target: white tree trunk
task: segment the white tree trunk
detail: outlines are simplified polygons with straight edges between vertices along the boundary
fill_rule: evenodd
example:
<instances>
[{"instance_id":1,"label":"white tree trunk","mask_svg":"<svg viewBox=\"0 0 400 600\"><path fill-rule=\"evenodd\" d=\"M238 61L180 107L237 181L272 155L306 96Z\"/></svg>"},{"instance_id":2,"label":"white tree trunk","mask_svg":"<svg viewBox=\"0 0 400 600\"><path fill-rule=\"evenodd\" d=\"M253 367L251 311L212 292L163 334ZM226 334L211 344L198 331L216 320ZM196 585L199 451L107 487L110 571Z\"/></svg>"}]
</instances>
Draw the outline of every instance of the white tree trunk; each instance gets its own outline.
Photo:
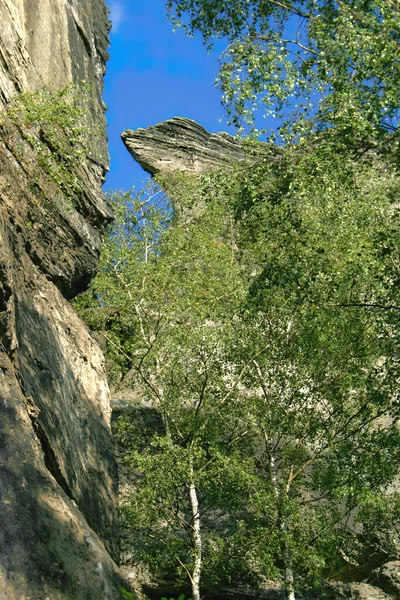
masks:
<instances>
[{"instance_id":1,"label":"white tree trunk","mask_svg":"<svg viewBox=\"0 0 400 600\"><path fill-rule=\"evenodd\" d=\"M284 580L286 600L296 600L294 590L294 577L291 560L286 546L283 550L284 558L283 556L285 569L284 576ZM271 479L278 509L279 511L280 495L280 489L279 489L276 471L275 458L271 453L270 456ZM281 515L280 516L281 521L280 524L281 531L285 534L287 529L285 518Z\"/></svg>"},{"instance_id":2,"label":"white tree trunk","mask_svg":"<svg viewBox=\"0 0 400 600\"><path fill-rule=\"evenodd\" d=\"M293 583L294 582L293 571L290 566L285 565L285 582L286 600L295 600L294 586Z\"/></svg>"},{"instance_id":3,"label":"white tree trunk","mask_svg":"<svg viewBox=\"0 0 400 600\"><path fill-rule=\"evenodd\" d=\"M201 523L197 493L194 481L193 465L191 461L190 466L190 481L189 490L192 514L193 522L193 535L194 557L194 563L191 580L192 586L192 592L193 600L200 600L200 584L202 561L202 546L201 527Z\"/></svg>"}]
</instances>

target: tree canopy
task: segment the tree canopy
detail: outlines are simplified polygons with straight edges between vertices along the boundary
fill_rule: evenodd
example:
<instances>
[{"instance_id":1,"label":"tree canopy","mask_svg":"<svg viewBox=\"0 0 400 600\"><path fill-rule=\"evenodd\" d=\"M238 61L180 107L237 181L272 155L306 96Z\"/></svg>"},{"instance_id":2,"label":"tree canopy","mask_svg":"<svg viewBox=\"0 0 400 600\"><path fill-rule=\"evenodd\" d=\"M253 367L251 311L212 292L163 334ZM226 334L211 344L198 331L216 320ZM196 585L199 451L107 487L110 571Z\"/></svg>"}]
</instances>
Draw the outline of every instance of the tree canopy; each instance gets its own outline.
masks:
<instances>
[{"instance_id":1,"label":"tree canopy","mask_svg":"<svg viewBox=\"0 0 400 600\"><path fill-rule=\"evenodd\" d=\"M400 444L398 382L399 303L397 242L400 229L393 199L398 193L399 179L394 171L376 168L374 161L333 160L324 147L304 156L289 148L279 161L262 162L244 174L241 169L181 181L172 178L183 216L185 199L198 209L188 218L174 217L166 200L154 205L154 196L136 199L129 194L113 201L120 217L110 231L98 277L81 305L88 322L107 338L110 373L122 372L123 384L133 386L138 397L138 410L145 403L160 420L119 424L135 489L124 509L138 555L149 564L155 561L159 576L171 576L175 568L181 576L221 585L249 582L260 586L265 578L283 578L290 599L296 587L318 586L321 577L337 576L345 556L354 562L361 560L361 540L368 545L387 528L372 516L390 505L395 516L399 496L388 491L398 472ZM197 518L202 541L197 546L194 526ZM197 497L195 512L191 500L191 489Z\"/></svg>"},{"instance_id":2,"label":"tree canopy","mask_svg":"<svg viewBox=\"0 0 400 600\"><path fill-rule=\"evenodd\" d=\"M171 203L159 192L116 195L112 198L118 217L106 236L100 271L89 292L79 300L80 313L106 338L110 379L117 385L132 385L136 394L136 421L122 418L117 432L124 445L133 487L124 507L134 552L161 576L191 581L194 600L200 598L200 581L210 585L250 584L261 588L271 579L282 583L288 600L310 588L322 598L322 581L338 577L351 564L361 579L366 567L365 555L378 549L386 558L399 554L400 497L393 487L400 467L399 330L400 299L398 142L400 9L394 0L336 1L170 0L167 4L172 20L192 34L199 30L208 46L218 37L227 40L218 81L228 113L235 125L258 125L258 111L280 118L278 132L284 146L269 146L249 164L194 178L175 174L160 180L172 199Z\"/></svg>"},{"instance_id":3,"label":"tree canopy","mask_svg":"<svg viewBox=\"0 0 400 600\"><path fill-rule=\"evenodd\" d=\"M227 46L220 58L220 69L218 84L222 92L222 99L231 121L237 125L260 123L259 112L284 119L280 132L287 140L312 130L329 128L333 126L340 128L343 143L345 136L364 145L385 133L397 143L398 113L400 96L399 44L400 40L400 8L396 0L284 0L168 0L167 7L175 25L183 25L190 35L200 32L210 47L216 37L226 39Z\"/></svg>"}]
</instances>

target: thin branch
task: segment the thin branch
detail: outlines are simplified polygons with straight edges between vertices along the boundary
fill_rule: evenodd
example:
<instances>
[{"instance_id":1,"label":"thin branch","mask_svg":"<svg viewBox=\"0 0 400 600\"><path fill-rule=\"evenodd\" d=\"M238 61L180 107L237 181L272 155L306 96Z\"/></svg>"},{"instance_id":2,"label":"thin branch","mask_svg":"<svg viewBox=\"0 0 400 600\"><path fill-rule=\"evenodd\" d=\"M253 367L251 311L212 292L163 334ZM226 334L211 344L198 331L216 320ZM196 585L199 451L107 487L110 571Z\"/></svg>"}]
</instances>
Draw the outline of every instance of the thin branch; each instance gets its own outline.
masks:
<instances>
[{"instance_id":1,"label":"thin branch","mask_svg":"<svg viewBox=\"0 0 400 600\"><path fill-rule=\"evenodd\" d=\"M208 467L211 464L218 458L220 458L218 456L214 456L208 460L201 468L198 472L199 475L203 475L202 474ZM247 429L246 431L242 433L232 440L227 444L226 448L228 448L232 446L240 439L244 437L248 434L248 433Z\"/></svg>"},{"instance_id":2,"label":"thin branch","mask_svg":"<svg viewBox=\"0 0 400 600\"><path fill-rule=\"evenodd\" d=\"M304 13L300 10L296 10L292 7L280 1L276 0L269 0L269 3L273 4L277 6L286 10L292 14L300 17L304 19L308 19L312 16L311 15L310 13Z\"/></svg>"},{"instance_id":3,"label":"thin branch","mask_svg":"<svg viewBox=\"0 0 400 600\"><path fill-rule=\"evenodd\" d=\"M138 372L141 377L143 381L155 395L160 402L162 398L159 393L159 392L146 377L143 373L133 361L131 356L125 353L120 346L119 346L112 340L109 337L103 330L101 333L109 343L119 351L123 356L129 360L131 366Z\"/></svg>"},{"instance_id":4,"label":"thin branch","mask_svg":"<svg viewBox=\"0 0 400 600\"><path fill-rule=\"evenodd\" d=\"M259 364L256 359L253 359L253 364L255 365L256 369L259 379L261 387L265 400L269 399L268 398L268 393L266 387L265 381Z\"/></svg>"},{"instance_id":5,"label":"thin branch","mask_svg":"<svg viewBox=\"0 0 400 600\"><path fill-rule=\"evenodd\" d=\"M375 303L346 303L342 304L328 304L325 306L340 307L348 307L371 308L376 308L386 310L395 310L400 311L400 306L394 305L386 305Z\"/></svg>"},{"instance_id":6,"label":"thin branch","mask_svg":"<svg viewBox=\"0 0 400 600\"><path fill-rule=\"evenodd\" d=\"M208 383L208 370L206 369L204 378L199 395L199 402L198 402L195 410L194 419L194 423L196 423L199 412L203 402L204 401L205 393ZM193 434L194 436L194 431Z\"/></svg>"},{"instance_id":7,"label":"thin branch","mask_svg":"<svg viewBox=\"0 0 400 600\"><path fill-rule=\"evenodd\" d=\"M187 574L190 580L192 586L194 584L193 579L189 571L182 561L181 561L179 557L175 555L175 557L180 565L183 567Z\"/></svg>"},{"instance_id":8,"label":"thin branch","mask_svg":"<svg viewBox=\"0 0 400 600\"><path fill-rule=\"evenodd\" d=\"M318 458L318 453L314 455L307 461L294 473L293 472L293 465L291 468L288 481L286 488L286 494L289 491L291 483L311 464Z\"/></svg>"},{"instance_id":9,"label":"thin branch","mask_svg":"<svg viewBox=\"0 0 400 600\"><path fill-rule=\"evenodd\" d=\"M219 409L229 398L237 389L244 375L252 362L253 362L254 358L252 358L244 365L237 378L235 383L219 402L216 406L215 409L217 412ZM198 431L203 431L209 421L206 419L201 426ZM262 350L256 354L256 358L262 354L265 350Z\"/></svg>"},{"instance_id":10,"label":"thin branch","mask_svg":"<svg viewBox=\"0 0 400 600\"><path fill-rule=\"evenodd\" d=\"M293 44L297 46L303 50L312 54L319 57L321 54L311 48L308 47L303 45L298 39L282 39L278 41L281 43L289 44ZM260 34L258 34L254 36L254 40L259 39L263 41L269 42L272 41L277 44L277 40L272 40L267 36Z\"/></svg>"},{"instance_id":11,"label":"thin branch","mask_svg":"<svg viewBox=\"0 0 400 600\"><path fill-rule=\"evenodd\" d=\"M139 304L135 302L130 291L129 286L124 279L121 274L117 271L120 261L114 264L109 261L107 261L109 265L113 268L114 274L118 281L120 281L123 286L127 292L129 298L132 302L135 308L135 313L136 311L139 321L139 326L142 337L144 342L147 346L151 347L151 341L145 333L143 319L140 311Z\"/></svg>"}]
</instances>

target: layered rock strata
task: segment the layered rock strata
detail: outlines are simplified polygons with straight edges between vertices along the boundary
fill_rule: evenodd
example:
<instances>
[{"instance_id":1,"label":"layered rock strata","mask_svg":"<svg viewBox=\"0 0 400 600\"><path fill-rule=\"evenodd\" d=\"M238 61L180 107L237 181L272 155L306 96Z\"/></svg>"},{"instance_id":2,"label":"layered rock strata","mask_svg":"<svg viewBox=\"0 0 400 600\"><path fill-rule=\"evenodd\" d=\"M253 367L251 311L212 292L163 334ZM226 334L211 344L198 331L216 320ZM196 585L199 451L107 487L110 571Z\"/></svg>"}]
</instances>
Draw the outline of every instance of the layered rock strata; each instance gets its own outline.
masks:
<instances>
[{"instance_id":1,"label":"layered rock strata","mask_svg":"<svg viewBox=\"0 0 400 600\"><path fill-rule=\"evenodd\" d=\"M126 147L135 160L148 172L153 175L159 173L182 172L199 175L211 170L217 170L231 165L248 161L254 161L254 157L250 158L239 141L226 132L210 133L203 127L191 119L179 117L174 118L145 129L127 130L122 133L122 139Z\"/></svg>"},{"instance_id":2,"label":"layered rock strata","mask_svg":"<svg viewBox=\"0 0 400 600\"><path fill-rule=\"evenodd\" d=\"M102 134L93 139L89 157L78 166L75 175L81 181L80 192L72 197L35 162L35 145L22 135L0 142L0 586L0 599L107 600L120 599L121 579L115 562L118 558L117 477L110 426L110 404L101 350L67 300L86 287L96 270L100 247L100 231L113 216L100 191L108 161L106 137ZM0 110L6 110L12 98L23 92L43 88L61 89L73 82L79 84L83 79L89 86L89 96L86 102L87 122L99 129L104 122L104 106L101 98L107 53L109 24L104 0L0 0Z\"/></svg>"}]
</instances>

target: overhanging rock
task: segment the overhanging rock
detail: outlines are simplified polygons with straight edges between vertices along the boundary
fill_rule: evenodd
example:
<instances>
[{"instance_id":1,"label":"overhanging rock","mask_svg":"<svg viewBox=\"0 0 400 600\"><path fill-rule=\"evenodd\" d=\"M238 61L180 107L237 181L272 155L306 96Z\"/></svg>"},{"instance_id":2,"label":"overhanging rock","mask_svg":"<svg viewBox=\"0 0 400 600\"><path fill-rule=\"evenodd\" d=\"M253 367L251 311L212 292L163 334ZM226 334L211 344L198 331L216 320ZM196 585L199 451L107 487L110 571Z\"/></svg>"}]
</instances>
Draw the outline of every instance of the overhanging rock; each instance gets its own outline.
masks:
<instances>
[{"instance_id":1,"label":"overhanging rock","mask_svg":"<svg viewBox=\"0 0 400 600\"><path fill-rule=\"evenodd\" d=\"M248 157L240 141L226 132L210 133L202 126L191 119L180 117L175 117L171 119L145 129L127 130L122 133L122 139L129 152L142 168L151 174L174 172L182 172L199 175L211 170L217 170L231 165L248 161L254 162L254 157Z\"/></svg>"}]
</instances>

